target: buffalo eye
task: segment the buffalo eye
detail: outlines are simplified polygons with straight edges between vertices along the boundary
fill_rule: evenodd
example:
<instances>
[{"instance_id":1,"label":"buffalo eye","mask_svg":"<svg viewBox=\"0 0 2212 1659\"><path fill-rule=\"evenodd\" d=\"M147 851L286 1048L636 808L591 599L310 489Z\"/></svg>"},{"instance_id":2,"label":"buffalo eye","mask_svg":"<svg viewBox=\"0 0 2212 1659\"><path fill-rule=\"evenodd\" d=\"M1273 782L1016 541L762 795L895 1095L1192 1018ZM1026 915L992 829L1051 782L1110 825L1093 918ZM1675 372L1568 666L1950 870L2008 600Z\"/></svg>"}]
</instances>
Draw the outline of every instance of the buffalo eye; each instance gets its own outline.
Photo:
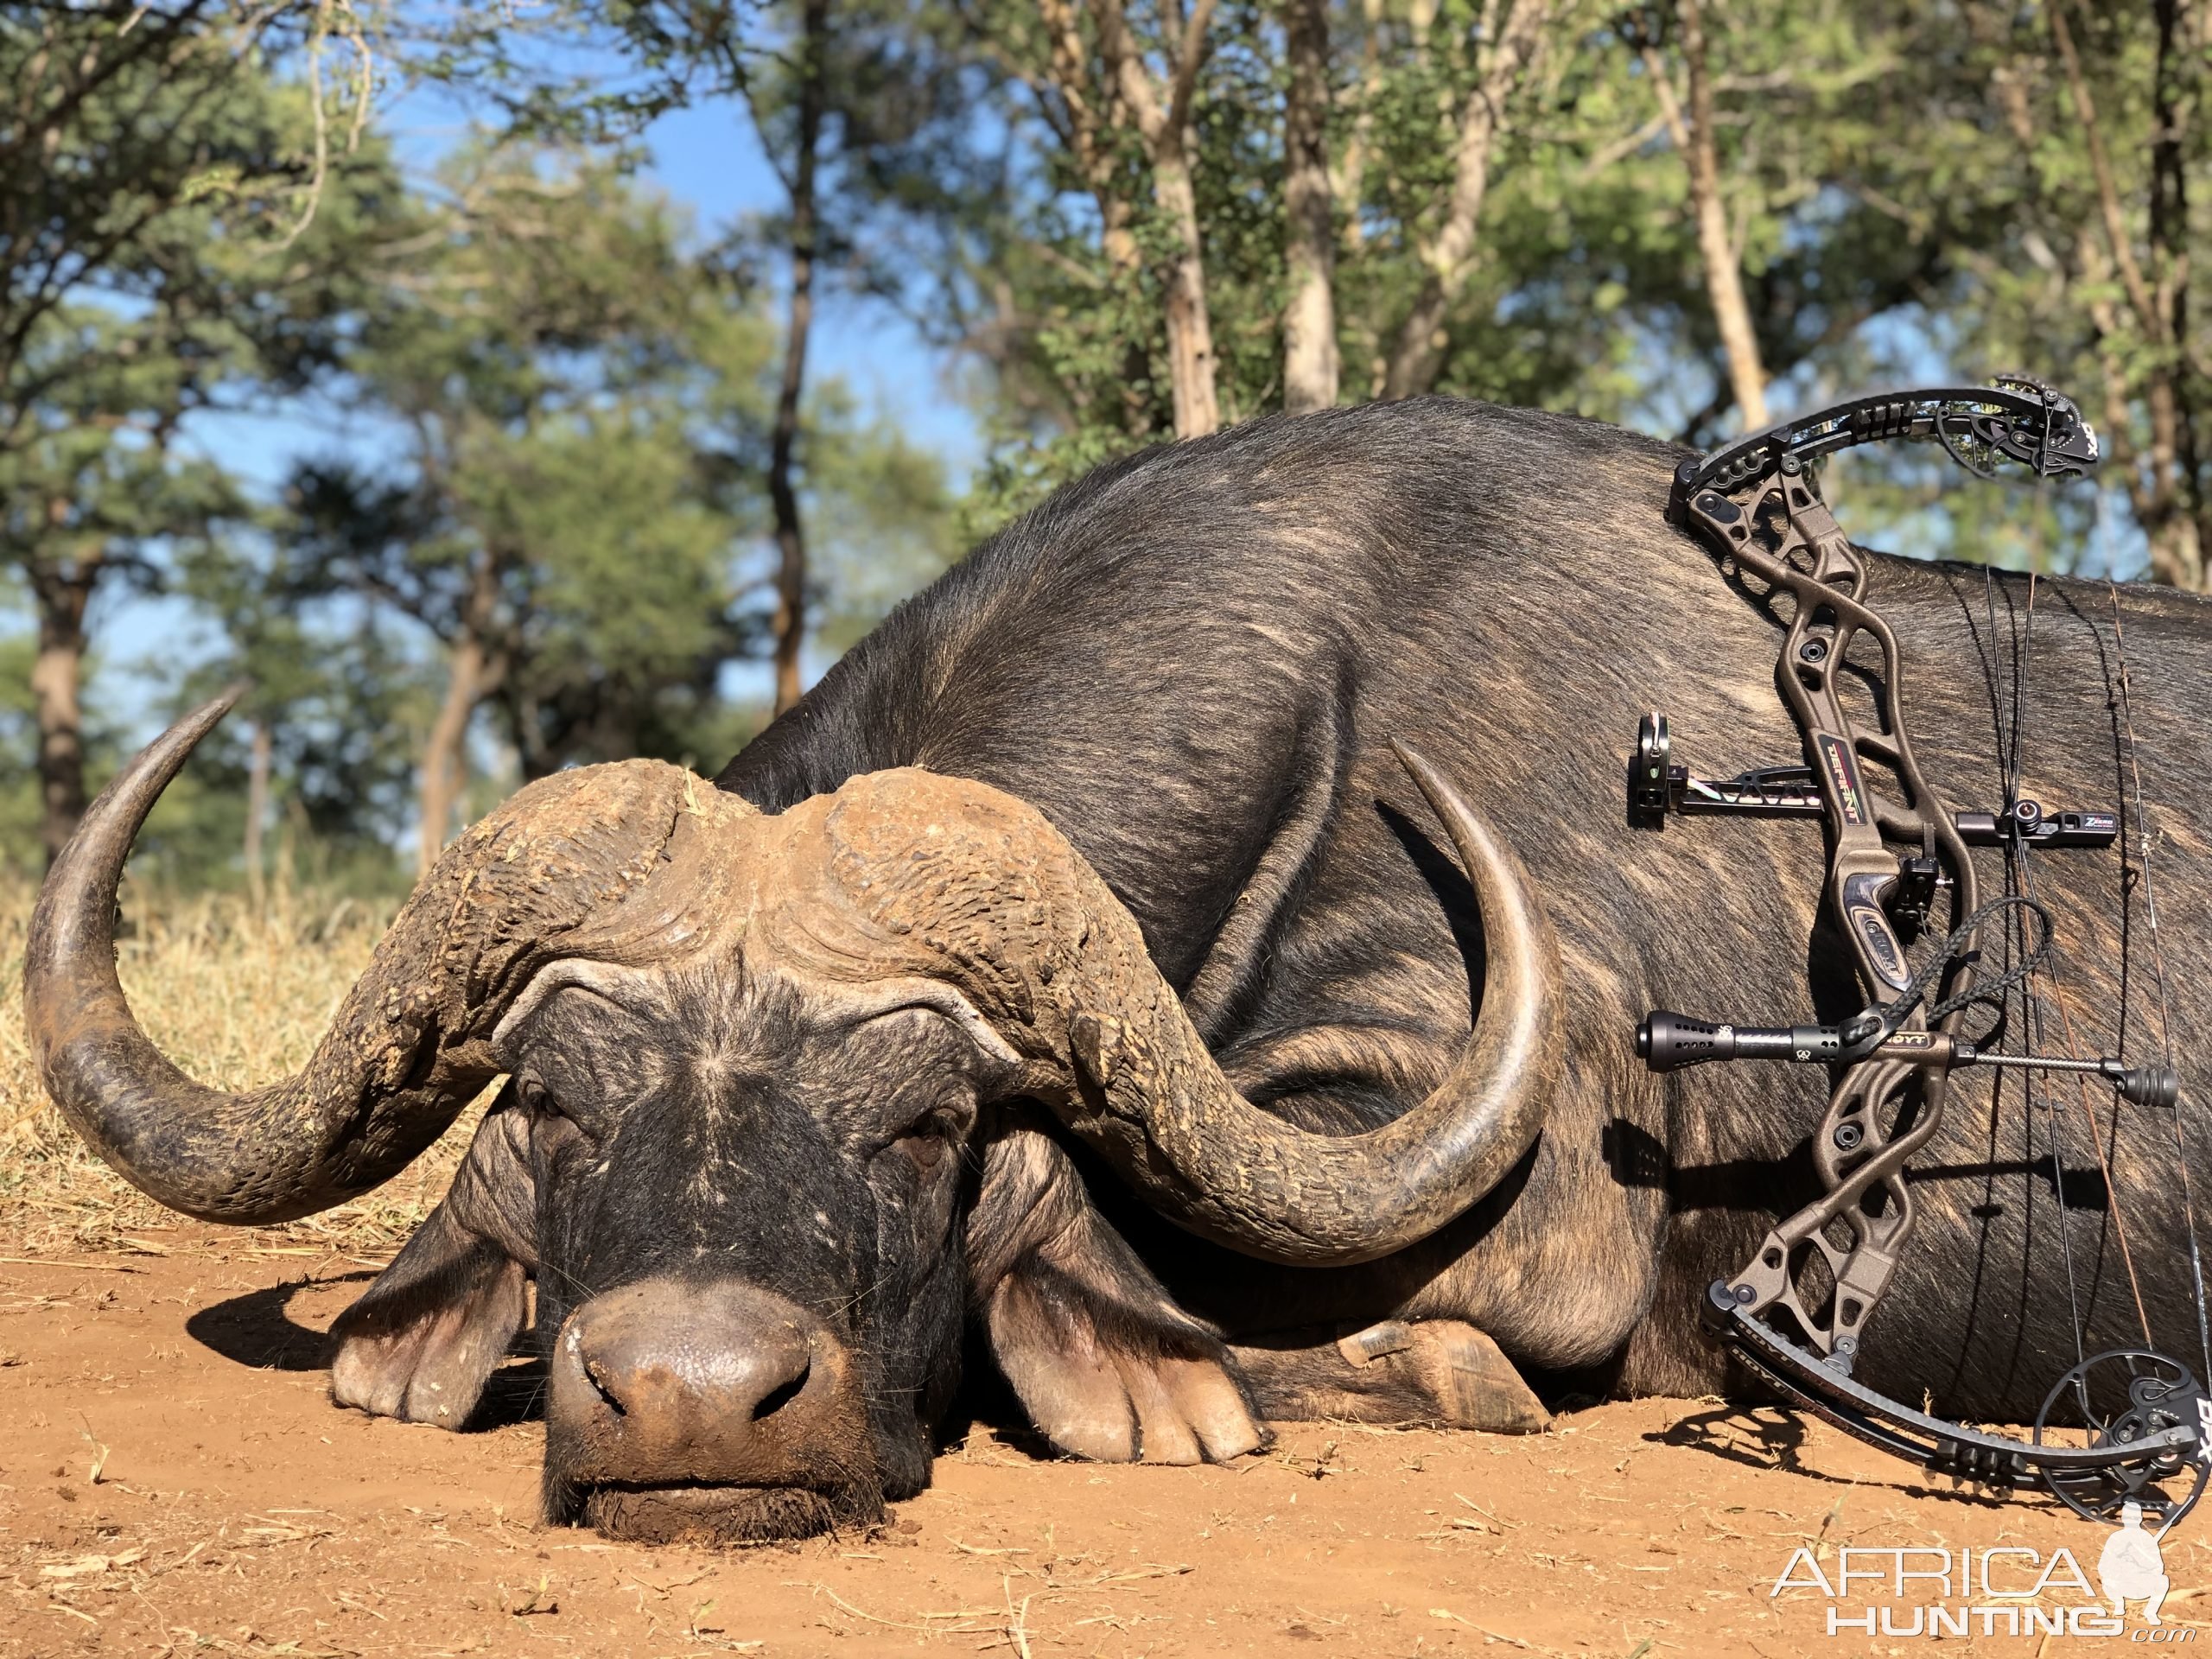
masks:
<instances>
[{"instance_id":1,"label":"buffalo eye","mask_svg":"<svg viewBox=\"0 0 2212 1659\"><path fill-rule=\"evenodd\" d=\"M920 1174L926 1176L935 1173L950 1154L957 1126L942 1113L932 1111L916 1121L893 1140L890 1145L911 1161Z\"/></svg>"},{"instance_id":2,"label":"buffalo eye","mask_svg":"<svg viewBox=\"0 0 2212 1659\"><path fill-rule=\"evenodd\" d=\"M948 1148L941 1135L925 1131L908 1134L899 1138L894 1143L897 1148L912 1161L922 1174L933 1173L943 1161Z\"/></svg>"},{"instance_id":3,"label":"buffalo eye","mask_svg":"<svg viewBox=\"0 0 2212 1659\"><path fill-rule=\"evenodd\" d=\"M540 1134L550 1138L540 1144L557 1147L570 1142L588 1139L582 1126L565 1110L540 1077L528 1072L517 1075L513 1082L518 1097L529 1113Z\"/></svg>"}]
</instances>

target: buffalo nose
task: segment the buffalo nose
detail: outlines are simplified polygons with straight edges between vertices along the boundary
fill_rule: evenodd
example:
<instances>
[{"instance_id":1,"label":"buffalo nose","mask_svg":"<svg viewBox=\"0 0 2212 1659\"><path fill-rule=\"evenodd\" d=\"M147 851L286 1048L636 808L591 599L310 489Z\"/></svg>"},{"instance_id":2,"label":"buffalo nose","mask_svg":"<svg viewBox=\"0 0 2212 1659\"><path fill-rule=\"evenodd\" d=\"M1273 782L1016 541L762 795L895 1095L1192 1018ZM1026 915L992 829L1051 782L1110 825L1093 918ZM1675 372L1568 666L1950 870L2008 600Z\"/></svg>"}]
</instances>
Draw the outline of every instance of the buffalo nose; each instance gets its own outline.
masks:
<instances>
[{"instance_id":1,"label":"buffalo nose","mask_svg":"<svg viewBox=\"0 0 2212 1659\"><path fill-rule=\"evenodd\" d=\"M692 1310L636 1294L617 1294L611 1306L595 1306L571 1325L569 1344L586 1379L615 1418L648 1417L696 1411L720 1420L760 1421L797 1398L811 1372L810 1319L796 1309L761 1309L761 1319L733 1330L725 1320L702 1319Z\"/></svg>"},{"instance_id":2,"label":"buffalo nose","mask_svg":"<svg viewBox=\"0 0 2212 1659\"><path fill-rule=\"evenodd\" d=\"M853 1441L866 1431L850 1352L822 1320L773 1292L737 1281L693 1282L655 1278L595 1296L571 1315L555 1339L549 1402L549 1428L565 1446L565 1473L573 1481L647 1485L738 1484L753 1486L811 1484L824 1469L849 1463Z\"/></svg>"}]
</instances>

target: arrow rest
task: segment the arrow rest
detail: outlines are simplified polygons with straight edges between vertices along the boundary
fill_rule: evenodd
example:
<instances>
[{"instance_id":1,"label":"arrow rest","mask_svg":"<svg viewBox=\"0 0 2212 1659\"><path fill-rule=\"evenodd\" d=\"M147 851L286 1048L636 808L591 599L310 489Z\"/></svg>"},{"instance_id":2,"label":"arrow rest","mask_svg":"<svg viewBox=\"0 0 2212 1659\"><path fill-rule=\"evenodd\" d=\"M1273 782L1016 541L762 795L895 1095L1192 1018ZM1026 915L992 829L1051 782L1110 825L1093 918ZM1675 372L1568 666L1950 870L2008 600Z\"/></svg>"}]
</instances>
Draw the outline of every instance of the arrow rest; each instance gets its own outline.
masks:
<instances>
[{"instance_id":1,"label":"arrow rest","mask_svg":"<svg viewBox=\"0 0 2212 1659\"><path fill-rule=\"evenodd\" d=\"M2096 435L2069 398L2026 376L2003 376L1987 388L1927 390L1856 400L1769 428L1677 468L1669 514L1724 563L1791 601L1777 678L1804 741L1803 759L1708 779L1676 759L1666 715L1644 715L1627 767L1630 822L1656 830L1676 817L1738 816L1822 821L1830 843L1825 901L1840 926L1868 1006L1841 1024L1733 1024L1655 1009L1636 1032L1637 1053L1655 1073L1751 1059L1828 1067L1834 1088L1811 1146L1824 1195L1772 1227L1739 1272L1709 1287L1702 1325L1788 1398L1865 1441L1946 1474L2005 1488L2038 1483L2086 1517L2117 1522L2121 1503L2138 1501L2170 1527L2197 1501L2212 1466L2212 1403L2187 1367L2146 1347L2087 1357L2054 1386L2029 1440L1968 1429L1889 1399L1853 1376L1864 1333L1914 1235L1916 1214L1906 1166L1939 1129L1953 1072L1974 1065L2097 1076L2133 1106L2173 1114L2179 1147L2179 1078L2171 1063L2130 1064L2124 1057L1992 1051L1963 1031L1968 1008L2001 1004L2050 962L2050 918L2026 876L2030 853L2110 849L2121 833L2120 815L2099 806L2049 809L2016 791L1997 810L1954 810L1921 773L1903 717L1898 644L1870 600L1870 569L1831 517L1809 463L1851 445L1903 437L1930 439L1979 476L2010 462L2044 478L2084 472L2100 459ZM1859 730L1839 694L1838 675L1862 639L1878 653L1878 730ZM1977 982L1980 932L1998 917L2020 930L2021 959L1985 983ZM2005 849L2008 891L1984 903L1968 848ZM1916 969L1911 952L1945 901L1956 924ZM2191 1210L2190 1242L2203 1333L2204 1294ZM1894 779L1896 798L1869 783L1870 763Z\"/></svg>"}]
</instances>

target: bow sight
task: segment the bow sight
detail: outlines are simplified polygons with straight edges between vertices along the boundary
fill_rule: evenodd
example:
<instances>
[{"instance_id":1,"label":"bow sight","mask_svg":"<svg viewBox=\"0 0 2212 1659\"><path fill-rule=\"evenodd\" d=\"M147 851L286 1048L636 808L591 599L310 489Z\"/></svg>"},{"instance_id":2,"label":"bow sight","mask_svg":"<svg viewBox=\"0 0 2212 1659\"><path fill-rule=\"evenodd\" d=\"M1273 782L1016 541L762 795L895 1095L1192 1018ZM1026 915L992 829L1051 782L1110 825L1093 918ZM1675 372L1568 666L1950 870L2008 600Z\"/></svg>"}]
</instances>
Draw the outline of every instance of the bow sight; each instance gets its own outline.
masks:
<instances>
[{"instance_id":1,"label":"bow sight","mask_svg":"<svg viewBox=\"0 0 2212 1659\"><path fill-rule=\"evenodd\" d=\"M2144 1348L2087 1358L2053 1389L2031 1440L1969 1429L1890 1400L1852 1376L1861 1338L1916 1225L1905 1164L1938 1130L1951 1071L1974 1064L2100 1075L2129 1102L2156 1109L2175 1109L2179 1082L2170 1065L2131 1066L2119 1058L1988 1052L1961 1029L1965 1013L2027 979L2049 955L2049 913L2024 893L1981 902L1968 847L1999 847L2023 862L2030 850L2109 848L2121 830L2117 813L2014 799L1993 810L1952 810L1923 776L1904 726L1896 637L1870 602L1869 565L1836 526L1808 463L1850 446L1900 437L1929 439L1979 476L2012 462L2041 477L2083 473L2100 459L2096 435L2066 397L2026 377L2003 377L1986 388L1926 390L1856 400L1753 434L1676 470L1669 517L1699 537L1730 575L1751 579L1789 603L1777 678L1804 741L1805 760L1707 779L1674 760L1664 715L1644 716L1628 771L1630 820L1656 829L1673 817L1731 815L1823 819L1831 840L1826 894L1870 1005L1841 1025L1738 1026L1655 1010L1637 1032L1637 1051L1653 1071L1750 1058L1830 1065L1836 1084L1811 1144L1824 1195L1770 1229L1749 1262L1707 1292L1704 1324L1784 1395L1863 1440L1940 1471L2007 1487L2041 1482L2082 1514L2111 1521L2133 1500L2171 1522L2196 1502L2212 1468L2212 1401L2182 1364ZM1985 986L1974 984L1978 930L2008 908L2040 923L2042 941L2023 963ZM1862 636L1875 646L1879 730L1859 730L1839 695L1838 677ZM1942 895L1960 921L1917 970L1910 956ZM1869 763L1895 779L1895 798L1868 785ZM2063 1416L2084 1444L2045 1444ZM2161 1486L2186 1477L2184 1494Z\"/></svg>"}]
</instances>

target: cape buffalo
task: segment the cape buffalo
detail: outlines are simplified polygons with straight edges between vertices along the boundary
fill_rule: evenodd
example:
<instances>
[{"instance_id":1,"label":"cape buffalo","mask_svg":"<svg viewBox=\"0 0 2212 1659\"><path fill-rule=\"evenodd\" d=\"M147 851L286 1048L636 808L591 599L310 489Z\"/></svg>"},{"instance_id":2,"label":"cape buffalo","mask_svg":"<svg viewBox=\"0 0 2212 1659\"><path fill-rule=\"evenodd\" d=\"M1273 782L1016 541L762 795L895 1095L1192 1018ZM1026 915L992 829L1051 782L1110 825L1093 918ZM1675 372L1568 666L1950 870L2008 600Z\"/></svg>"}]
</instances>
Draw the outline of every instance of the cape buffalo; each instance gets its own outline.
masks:
<instances>
[{"instance_id":1,"label":"cape buffalo","mask_svg":"<svg viewBox=\"0 0 2212 1659\"><path fill-rule=\"evenodd\" d=\"M1774 677L1781 619L1663 518L1675 451L1600 423L1429 399L1274 421L1128 457L1061 491L895 613L712 782L653 761L582 768L533 783L453 844L408 904L300 1076L235 1096L184 1077L140 1033L118 987L110 930L120 869L141 819L223 707L203 709L148 749L96 804L40 899L26 968L29 1017L52 1095L101 1156L176 1210L240 1224L307 1215L391 1178L491 1079L508 1078L447 1199L338 1326L331 1386L341 1404L457 1428L526 1317L547 1361L546 1510L626 1536L766 1539L864 1521L924 1485L971 1324L1039 1430L1094 1459L1226 1459L1262 1444L1266 1419L1320 1414L1522 1428L1541 1421L1538 1388L1697 1394L1730 1379L1695 1333L1698 1294L1815 1189L1807 1141L1828 1083L1817 1067L1736 1066L1649 1076L1630 1035L1655 1004L1772 1024L1847 1014L1859 1001L1819 905L1822 840L1810 824L1729 818L1640 831L1624 812L1624 762L1641 711L1657 707L1708 770L1798 758ZM1918 1172L1919 1237L1871 1330L1858 1375L1892 1395L1980 1420L2021 1421L2074 1354L2063 1247L2094 1345L2139 1334L2122 1237L2156 1338L2195 1353L2175 1135L2202 1136L2201 1025L2212 979L2212 608L2193 596L1880 560L1873 593L1904 646L1904 698L1923 766L1957 807L2002 807L1999 754L2017 742L2030 791L2050 805L2133 807L2127 712L2150 810L2162 994L2154 994L2145 897L2116 850L2040 854L2034 874L2064 949L2056 1001L2084 1052L2155 1048L2170 1020L2189 1102L2183 1122L2095 1094L1963 1086Z\"/></svg>"}]
</instances>

